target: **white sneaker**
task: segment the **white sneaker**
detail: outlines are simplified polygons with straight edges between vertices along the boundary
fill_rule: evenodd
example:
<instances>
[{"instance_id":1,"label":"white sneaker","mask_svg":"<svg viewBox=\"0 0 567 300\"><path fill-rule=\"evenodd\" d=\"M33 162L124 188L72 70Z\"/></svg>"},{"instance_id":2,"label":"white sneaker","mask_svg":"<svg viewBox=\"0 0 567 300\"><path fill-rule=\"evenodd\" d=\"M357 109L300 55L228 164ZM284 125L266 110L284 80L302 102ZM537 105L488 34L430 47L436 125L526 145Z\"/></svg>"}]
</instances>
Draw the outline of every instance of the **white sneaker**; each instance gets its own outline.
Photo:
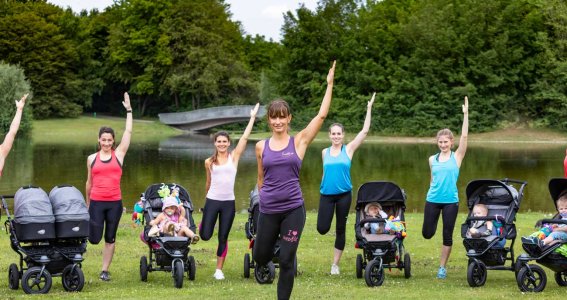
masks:
<instances>
[{"instance_id":1,"label":"white sneaker","mask_svg":"<svg viewBox=\"0 0 567 300\"><path fill-rule=\"evenodd\" d=\"M225 278L223 273L222 270L218 269L217 268L213 276L213 277L218 280L224 280Z\"/></svg>"},{"instance_id":2,"label":"white sneaker","mask_svg":"<svg viewBox=\"0 0 567 300\"><path fill-rule=\"evenodd\" d=\"M340 273L339 266L335 264L332 264L331 269L331 275L339 275Z\"/></svg>"}]
</instances>

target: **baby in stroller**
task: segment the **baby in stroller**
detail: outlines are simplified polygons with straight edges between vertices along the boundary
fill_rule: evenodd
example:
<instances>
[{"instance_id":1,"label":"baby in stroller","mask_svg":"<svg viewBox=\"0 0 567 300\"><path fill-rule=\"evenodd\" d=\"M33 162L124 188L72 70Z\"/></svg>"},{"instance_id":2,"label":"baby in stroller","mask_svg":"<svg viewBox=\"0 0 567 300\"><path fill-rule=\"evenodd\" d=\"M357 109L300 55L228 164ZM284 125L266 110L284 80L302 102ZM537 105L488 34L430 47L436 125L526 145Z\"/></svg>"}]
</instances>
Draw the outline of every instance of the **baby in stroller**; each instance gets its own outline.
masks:
<instances>
[{"instance_id":1,"label":"baby in stroller","mask_svg":"<svg viewBox=\"0 0 567 300\"><path fill-rule=\"evenodd\" d=\"M405 237L404 216L406 195L403 190L393 183L389 182L367 182L360 187L357 194L355 231L356 237L356 248L363 249L363 254L358 254L356 262L356 277L361 279L364 269L365 280L368 286L381 286L384 280L384 268L392 268L403 269L405 278L411 277L411 265L409 253L405 252L403 241Z\"/></svg>"},{"instance_id":2,"label":"baby in stroller","mask_svg":"<svg viewBox=\"0 0 567 300\"><path fill-rule=\"evenodd\" d=\"M189 255L191 240L196 241L198 236L194 234L196 227L192 215L193 208L189 194L183 187L173 183L167 184L151 184L141 196L144 218L146 225L141 235L142 240L149 246L149 257L142 256L140 260L140 277L142 281L147 281L148 272L157 271L172 272L175 287L182 288L184 272L187 272L189 280L195 280L196 268L194 257ZM160 235L160 228L164 230L173 229L173 235ZM178 225L179 236L175 236L176 223L183 222L187 225ZM171 196L171 192L179 190L179 203L175 196ZM185 210L184 218L180 210ZM167 188L168 192L164 193Z\"/></svg>"},{"instance_id":3,"label":"baby in stroller","mask_svg":"<svg viewBox=\"0 0 567 300\"><path fill-rule=\"evenodd\" d=\"M461 227L461 233L469 262L467 272L467 281L471 287L478 287L485 284L487 277L487 270L504 270L515 271L514 244L516 236L515 217L523 197L523 191L528 182L509 179L496 180L483 179L471 181L467 186L466 192L469 215ZM507 239L512 241L510 247L505 247ZM511 266L506 266L506 261L511 261ZM519 186L519 191L513 185Z\"/></svg>"},{"instance_id":4,"label":"baby in stroller","mask_svg":"<svg viewBox=\"0 0 567 300\"><path fill-rule=\"evenodd\" d=\"M537 237L533 238L522 238L522 247L527 252L518 257L518 270L516 278L519 289L524 292L540 292L544 290L547 282L547 277L545 271L540 266L528 263L532 260L554 271L554 275L556 282L559 286L567 286L567 201L567 178L552 178L549 183L549 192L558 212L552 219L546 219L540 220L535 224L544 227L553 229L544 240L548 239L545 243ZM536 232L537 235L542 232Z\"/></svg>"},{"instance_id":5,"label":"baby in stroller","mask_svg":"<svg viewBox=\"0 0 567 300\"><path fill-rule=\"evenodd\" d=\"M154 219L148 223L152 226L147 235L154 238L160 234L170 236L185 236L190 238L193 244L199 241L200 237L187 227L187 221L181 212L177 199L173 196L169 196L163 201L162 212Z\"/></svg>"}]
</instances>

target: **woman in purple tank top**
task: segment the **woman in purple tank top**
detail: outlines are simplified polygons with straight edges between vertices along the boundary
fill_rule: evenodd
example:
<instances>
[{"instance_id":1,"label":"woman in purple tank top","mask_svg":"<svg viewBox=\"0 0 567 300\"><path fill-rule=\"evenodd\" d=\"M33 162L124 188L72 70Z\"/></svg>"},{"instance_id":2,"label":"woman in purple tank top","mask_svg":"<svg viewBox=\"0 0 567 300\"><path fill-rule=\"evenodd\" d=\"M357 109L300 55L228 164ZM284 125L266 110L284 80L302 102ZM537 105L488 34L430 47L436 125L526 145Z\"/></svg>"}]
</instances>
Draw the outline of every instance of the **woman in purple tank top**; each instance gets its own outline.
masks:
<instances>
[{"instance_id":1,"label":"woman in purple tank top","mask_svg":"<svg viewBox=\"0 0 567 300\"><path fill-rule=\"evenodd\" d=\"M281 235L279 257L279 263L280 271L278 283L278 299L289 299L292 291L294 280L294 261L299 241L305 222L305 212L302 194L299 182L299 173L306 150L320 129L327 115L331 101L335 67L334 61L327 77L327 88L318 115L302 130L294 137L289 135L288 131L291 120L290 108L284 100L273 100L268 107L268 123L272 132L272 136L266 140L256 143L256 154L258 165L258 184L260 200L260 212L258 222L258 229L253 252L254 259L259 266L264 266L272 260L274 245Z\"/></svg>"}]
</instances>

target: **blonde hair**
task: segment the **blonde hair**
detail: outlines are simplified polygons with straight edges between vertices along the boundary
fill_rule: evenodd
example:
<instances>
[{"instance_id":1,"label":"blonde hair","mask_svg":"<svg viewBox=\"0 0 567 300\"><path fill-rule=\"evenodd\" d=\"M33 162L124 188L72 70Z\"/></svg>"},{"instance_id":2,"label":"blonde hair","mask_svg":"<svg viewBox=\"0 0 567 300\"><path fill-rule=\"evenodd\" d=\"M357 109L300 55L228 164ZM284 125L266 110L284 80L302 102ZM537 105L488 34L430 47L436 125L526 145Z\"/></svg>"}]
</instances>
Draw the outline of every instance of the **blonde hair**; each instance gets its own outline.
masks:
<instances>
[{"instance_id":1,"label":"blonde hair","mask_svg":"<svg viewBox=\"0 0 567 300\"><path fill-rule=\"evenodd\" d=\"M474 205L473 210L473 212L475 208L481 209L487 216L488 212L488 209L486 205L479 203L478 203Z\"/></svg>"},{"instance_id":2,"label":"blonde hair","mask_svg":"<svg viewBox=\"0 0 567 300\"><path fill-rule=\"evenodd\" d=\"M436 137L437 141L441 136L448 136L452 141L454 138L454 136L451 130L447 128L440 130L437 133Z\"/></svg>"},{"instance_id":3,"label":"blonde hair","mask_svg":"<svg viewBox=\"0 0 567 300\"><path fill-rule=\"evenodd\" d=\"M559 206L560 203L564 204L567 203L567 190L563 192L562 193L558 198L556 201L556 206Z\"/></svg>"}]
</instances>

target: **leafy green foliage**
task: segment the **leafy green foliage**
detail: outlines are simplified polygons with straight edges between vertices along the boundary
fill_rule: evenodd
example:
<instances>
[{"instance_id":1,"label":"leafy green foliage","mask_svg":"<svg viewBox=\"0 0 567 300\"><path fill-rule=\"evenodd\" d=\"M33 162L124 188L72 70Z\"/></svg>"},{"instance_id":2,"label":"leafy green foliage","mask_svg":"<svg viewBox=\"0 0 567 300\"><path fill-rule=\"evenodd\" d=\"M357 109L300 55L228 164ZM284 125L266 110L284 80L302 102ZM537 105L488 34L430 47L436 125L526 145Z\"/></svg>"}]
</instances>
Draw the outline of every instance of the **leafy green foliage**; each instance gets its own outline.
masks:
<instances>
[{"instance_id":1,"label":"leafy green foliage","mask_svg":"<svg viewBox=\"0 0 567 300\"><path fill-rule=\"evenodd\" d=\"M3 107L0 111L0 134L5 134L9 129L16 111L15 100L19 100L25 94L30 92L30 84L26 79L22 68L0 62L0 107ZM23 112L22 118L20 123L19 132L28 134L32 126L31 120L32 122L30 103L34 103L30 100L29 96Z\"/></svg>"}]
</instances>

